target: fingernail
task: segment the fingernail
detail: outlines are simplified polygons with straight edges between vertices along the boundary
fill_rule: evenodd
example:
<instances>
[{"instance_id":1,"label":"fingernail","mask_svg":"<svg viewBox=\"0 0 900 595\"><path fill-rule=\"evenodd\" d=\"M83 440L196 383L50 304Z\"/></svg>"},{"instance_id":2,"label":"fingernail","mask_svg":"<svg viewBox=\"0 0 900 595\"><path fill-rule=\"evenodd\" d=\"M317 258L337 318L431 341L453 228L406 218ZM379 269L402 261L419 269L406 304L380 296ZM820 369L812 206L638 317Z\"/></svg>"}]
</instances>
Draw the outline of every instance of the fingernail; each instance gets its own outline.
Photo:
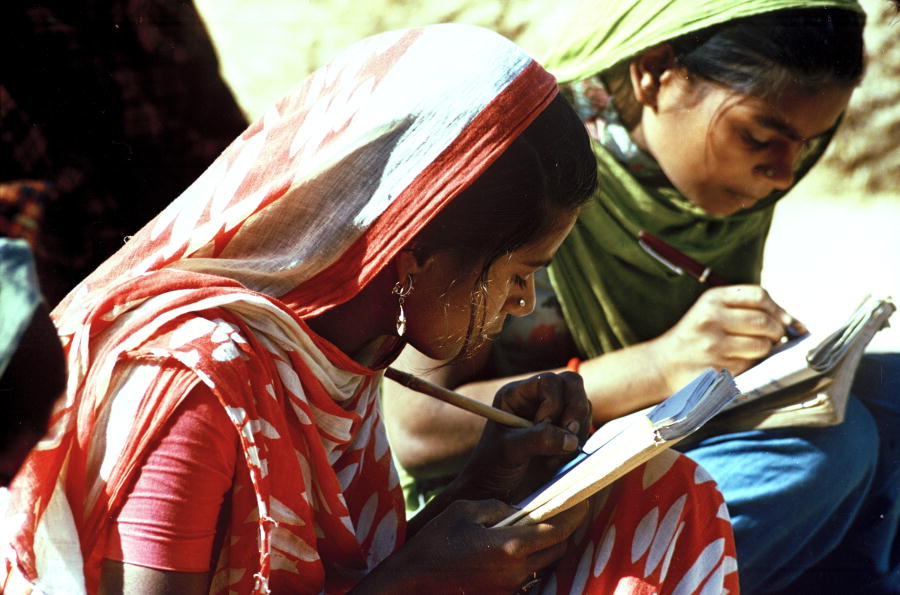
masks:
<instances>
[{"instance_id":1,"label":"fingernail","mask_svg":"<svg viewBox=\"0 0 900 595\"><path fill-rule=\"evenodd\" d=\"M567 434L564 439L563 450L569 452L573 451L577 449L579 444L577 436L571 434Z\"/></svg>"},{"instance_id":2,"label":"fingernail","mask_svg":"<svg viewBox=\"0 0 900 595\"><path fill-rule=\"evenodd\" d=\"M576 434L579 432L580 426L579 422L575 421L571 421L566 427L571 433Z\"/></svg>"}]
</instances>

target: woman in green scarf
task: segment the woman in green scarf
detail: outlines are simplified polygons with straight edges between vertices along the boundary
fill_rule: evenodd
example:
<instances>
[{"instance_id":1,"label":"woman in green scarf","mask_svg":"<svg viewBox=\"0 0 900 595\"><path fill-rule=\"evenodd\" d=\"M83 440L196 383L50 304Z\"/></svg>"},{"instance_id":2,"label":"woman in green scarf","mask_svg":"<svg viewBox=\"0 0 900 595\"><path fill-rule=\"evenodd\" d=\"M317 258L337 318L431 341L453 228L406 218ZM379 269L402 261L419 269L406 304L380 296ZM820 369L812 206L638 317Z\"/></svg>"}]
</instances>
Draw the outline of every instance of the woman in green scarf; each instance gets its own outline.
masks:
<instances>
[{"instance_id":1,"label":"woman in green scarf","mask_svg":"<svg viewBox=\"0 0 900 595\"><path fill-rule=\"evenodd\" d=\"M610 3L595 0L570 2L560 18L549 18L539 29L545 37L529 44L554 74L592 132L601 186L549 268L549 279L525 277L518 282L537 287L533 315L509 320L491 349L445 367L410 352L398 364L433 381L485 400L510 378L579 362L597 424L660 401L712 364L739 373L768 352L788 331L803 331L803 325L777 305L759 285L763 250L775 203L807 172L824 150L863 72L863 14L856 2L845 0L626 0ZM841 426L748 431L714 436L684 449L711 472L725 496L735 531L742 588L751 593L788 589L792 592L847 592L837 584L867 592L900 592L900 567L894 542L900 511L898 456L886 438L900 433L900 417L883 383L862 401L852 396ZM389 386L384 401L396 457L417 479L407 495L426 493L452 475L478 435L481 421ZM646 230L707 266L729 285L715 288L669 270L640 247L636 235ZM900 369L896 357L865 361L863 366L896 384Z\"/></svg>"}]
</instances>

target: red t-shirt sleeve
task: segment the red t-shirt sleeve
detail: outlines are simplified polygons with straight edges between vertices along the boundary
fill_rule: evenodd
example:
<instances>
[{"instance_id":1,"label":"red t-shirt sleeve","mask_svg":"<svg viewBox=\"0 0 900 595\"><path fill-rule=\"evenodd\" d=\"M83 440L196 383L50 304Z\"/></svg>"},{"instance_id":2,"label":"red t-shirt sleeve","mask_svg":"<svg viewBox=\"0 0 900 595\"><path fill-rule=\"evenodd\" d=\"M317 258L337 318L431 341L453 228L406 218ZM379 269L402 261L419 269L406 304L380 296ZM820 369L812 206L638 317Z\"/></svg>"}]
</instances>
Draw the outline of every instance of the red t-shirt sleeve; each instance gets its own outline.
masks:
<instances>
[{"instance_id":1,"label":"red t-shirt sleeve","mask_svg":"<svg viewBox=\"0 0 900 595\"><path fill-rule=\"evenodd\" d=\"M220 403L206 385L198 384L187 396L164 426L160 438L150 450L139 471L138 477L111 527L105 555L108 559L156 569L183 572L204 572L210 570L213 546L223 501L232 485L238 453L238 436Z\"/></svg>"}]
</instances>

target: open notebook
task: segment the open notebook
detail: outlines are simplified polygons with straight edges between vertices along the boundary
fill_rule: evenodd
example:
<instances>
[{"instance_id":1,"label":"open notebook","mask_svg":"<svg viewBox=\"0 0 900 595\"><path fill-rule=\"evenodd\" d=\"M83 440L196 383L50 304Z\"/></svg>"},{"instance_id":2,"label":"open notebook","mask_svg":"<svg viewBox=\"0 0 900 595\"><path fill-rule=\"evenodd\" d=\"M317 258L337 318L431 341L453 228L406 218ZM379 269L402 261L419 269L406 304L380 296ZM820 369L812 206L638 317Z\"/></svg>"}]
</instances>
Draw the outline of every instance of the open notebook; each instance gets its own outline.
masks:
<instances>
[{"instance_id":1,"label":"open notebook","mask_svg":"<svg viewBox=\"0 0 900 595\"><path fill-rule=\"evenodd\" d=\"M779 347L757 365L734 378L726 371L707 370L690 383L657 406L638 411L609 422L592 435L579 455L562 468L551 481L519 504L520 509L496 526L541 522L590 496L665 449L684 439L754 427L778 427L792 425L826 425L840 423L853 377L866 347L878 331L885 327L895 307L891 300L867 297L844 324L825 332L814 332Z\"/></svg>"},{"instance_id":2,"label":"open notebook","mask_svg":"<svg viewBox=\"0 0 900 595\"><path fill-rule=\"evenodd\" d=\"M560 469L553 479L518 505L519 511L500 522L497 526L535 523L559 513L595 493L636 467L695 431L736 397L738 392L731 374L726 371L717 372L710 368L669 398L652 408L636 412L609 422L596 431L585 444L581 453Z\"/></svg>"},{"instance_id":3,"label":"open notebook","mask_svg":"<svg viewBox=\"0 0 900 595\"><path fill-rule=\"evenodd\" d=\"M888 325L888 319L896 308L889 298L877 299L870 296L865 298L844 324L821 332L813 332L778 348L768 357L735 378L741 393L706 430L728 430L779 427L797 425L833 425L842 422L851 384L863 353L877 332Z\"/></svg>"}]
</instances>

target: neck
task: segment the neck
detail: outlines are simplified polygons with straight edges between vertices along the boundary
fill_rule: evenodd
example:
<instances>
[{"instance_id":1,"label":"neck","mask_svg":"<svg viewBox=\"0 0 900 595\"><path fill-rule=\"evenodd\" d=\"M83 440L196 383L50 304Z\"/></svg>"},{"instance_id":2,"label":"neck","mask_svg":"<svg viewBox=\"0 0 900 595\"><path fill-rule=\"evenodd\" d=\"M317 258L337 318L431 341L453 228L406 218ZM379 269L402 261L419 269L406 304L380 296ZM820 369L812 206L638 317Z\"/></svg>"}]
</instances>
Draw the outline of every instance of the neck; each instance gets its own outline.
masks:
<instances>
[{"instance_id":1,"label":"neck","mask_svg":"<svg viewBox=\"0 0 900 595\"><path fill-rule=\"evenodd\" d=\"M394 334L397 314L397 301L391 294L392 284L383 270L352 299L331 309L321 315L305 320L311 329L340 349L344 353L353 358L377 338Z\"/></svg>"},{"instance_id":2,"label":"neck","mask_svg":"<svg viewBox=\"0 0 900 595\"><path fill-rule=\"evenodd\" d=\"M630 130L629 135L634 143L642 150L648 154L650 154L647 144L642 122L639 122Z\"/></svg>"}]
</instances>

